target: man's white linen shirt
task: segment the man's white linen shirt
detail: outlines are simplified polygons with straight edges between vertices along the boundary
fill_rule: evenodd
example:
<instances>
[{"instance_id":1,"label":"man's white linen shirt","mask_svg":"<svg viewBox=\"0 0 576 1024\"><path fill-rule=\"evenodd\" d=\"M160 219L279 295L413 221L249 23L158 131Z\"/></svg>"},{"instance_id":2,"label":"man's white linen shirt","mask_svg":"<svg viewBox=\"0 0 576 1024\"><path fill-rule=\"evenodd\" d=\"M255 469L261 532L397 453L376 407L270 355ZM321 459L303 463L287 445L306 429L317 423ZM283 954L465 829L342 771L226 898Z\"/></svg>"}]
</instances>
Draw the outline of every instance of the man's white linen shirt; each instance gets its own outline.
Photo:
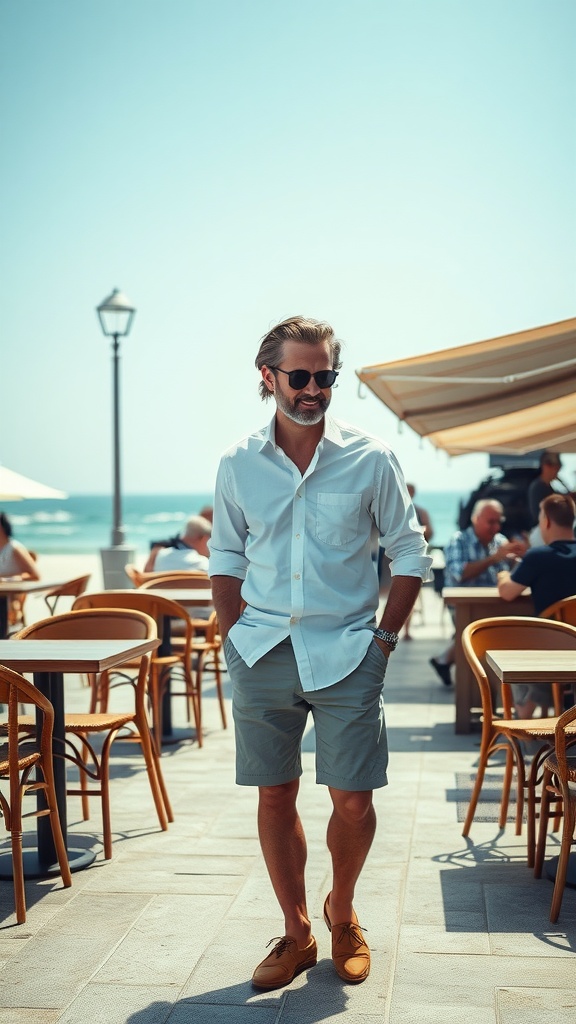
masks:
<instances>
[{"instance_id":1,"label":"man's white linen shirt","mask_svg":"<svg viewBox=\"0 0 576 1024\"><path fill-rule=\"evenodd\" d=\"M235 648L249 666L290 635L303 691L320 689L340 681L360 664L372 640L379 595L377 574L371 551L371 530L375 523L391 561L391 575L417 576L427 581L431 559L396 457L386 445L352 427L325 416L324 432L304 476L275 442L275 417L268 426L232 446L221 458L216 487L213 530L210 545L210 576L232 576L243 580L241 595L247 606L228 634Z\"/></svg>"}]
</instances>

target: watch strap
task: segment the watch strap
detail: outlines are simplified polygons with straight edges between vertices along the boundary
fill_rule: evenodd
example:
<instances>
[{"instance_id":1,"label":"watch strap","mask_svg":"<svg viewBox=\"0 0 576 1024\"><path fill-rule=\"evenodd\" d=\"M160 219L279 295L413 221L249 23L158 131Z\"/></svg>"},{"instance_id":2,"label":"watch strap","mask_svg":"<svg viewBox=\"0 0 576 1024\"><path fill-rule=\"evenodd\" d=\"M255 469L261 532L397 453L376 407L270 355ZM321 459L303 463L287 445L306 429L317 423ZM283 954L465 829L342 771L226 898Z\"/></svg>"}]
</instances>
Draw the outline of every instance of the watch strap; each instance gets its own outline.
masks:
<instances>
[{"instance_id":1,"label":"watch strap","mask_svg":"<svg viewBox=\"0 0 576 1024\"><path fill-rule=\"evenodd\" d=\"M391 650L395 649L399 640L399 635L391 631L380 629L374 629L374 637L381 640L389 646Z\"/></svg>"}]
</instances>

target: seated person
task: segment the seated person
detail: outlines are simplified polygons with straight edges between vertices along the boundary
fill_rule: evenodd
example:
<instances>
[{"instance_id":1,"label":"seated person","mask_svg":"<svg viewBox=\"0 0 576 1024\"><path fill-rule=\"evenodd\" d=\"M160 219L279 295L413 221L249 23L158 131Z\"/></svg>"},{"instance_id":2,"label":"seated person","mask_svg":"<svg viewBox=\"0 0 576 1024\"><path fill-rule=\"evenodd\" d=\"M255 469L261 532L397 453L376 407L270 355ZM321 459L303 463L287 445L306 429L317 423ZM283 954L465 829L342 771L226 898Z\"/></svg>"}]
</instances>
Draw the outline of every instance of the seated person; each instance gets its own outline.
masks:
<instances>
[{"instance_id":1,"label":"seated person","mask_svg":"<svg viewBox=\"0 0 576 1024\"><path fill-rule=\"evenodd\" d=\"M33 557L27 549L19 542L12 538L12 525L4 512L0 512L0 579L33 580L39 580L40 576ZM15 594L9 598L8 607L8 623L10 627L17 628L23 625L23 608L26 594Z\"/></svg>"},{"instance_id":2,"label":"seated person","mask_svg":"<svg viewBox=\"0 0 576 1024\"><path fill-rule=\"evenodd\" d=\"M209 554L208 543L212 530L212 524L200 515L191 516L177 538L165 545L154 545L144 567L145 572L195 571L208 572L208 558Z\"/></svg>"},{"instance_id":3,"label":"seated person","mask_svg":"<svg viewBox=\"0 0 576 1024\"><path fill-rule=\"evenodd\" d=\"M40 575L32 557L25 547L19 542L12 539L12 526L6 514L0 511L0 578L5 578L27 580L40 580Z\"/></svg>"},{"instance_id":4,"label":"seated person","mask_svg":"<svg viewBox=\"0 0 576 1024\"><path fill-rule=\"evenodd\" d=\"M507 566L507 560L516 558L525 552L526 544L521 541L510 541L499 530L504 517L504 508L499 501L492 499L481 499L474 505L471 515L471 526L453 535L445 550L445 587L466 586L495 586L497 582L497 572ZM453 639L446 649L436 657L430 658L430 663L445 685L451 685L450 667L455 659L455 645Z\"/></svg>"},{"instance_id":5,"label":"seated person","mask_svg":"<svg viewBox=\"0 0 576 1024\"><path fill-rule=\"evenodd\" d=\"M498 592L504 600L511 601L529 587L531 591L535 611L538 616L550 605L566 597L576 595L576 541L574 533L576 506L570 495L555 493L541 500L538 523L544 544L529 549L512 571L504 570L498 573ZM551 698L550 687L545 684L536 684L529 686L513 683L512 688L518 717L531 718L537 706L549 706Z\"/></svg>"}]
</instances>

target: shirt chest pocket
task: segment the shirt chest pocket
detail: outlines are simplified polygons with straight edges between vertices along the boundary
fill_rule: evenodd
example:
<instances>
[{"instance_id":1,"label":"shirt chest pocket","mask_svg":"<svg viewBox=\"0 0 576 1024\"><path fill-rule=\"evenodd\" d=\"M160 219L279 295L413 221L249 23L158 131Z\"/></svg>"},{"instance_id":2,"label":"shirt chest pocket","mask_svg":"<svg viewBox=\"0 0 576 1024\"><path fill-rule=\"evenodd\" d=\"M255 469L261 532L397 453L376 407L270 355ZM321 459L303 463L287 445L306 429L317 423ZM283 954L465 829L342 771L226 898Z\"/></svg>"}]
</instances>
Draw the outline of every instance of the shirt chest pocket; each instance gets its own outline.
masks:
<instances>
[{"instance_id":1,"label":"shirt chest pocket","mask_svg":"<svg viewBox=\"0 0 576 1024\"><path fill-rule=\"evenodd\" d=\"M357 537L362 496L361 493L348 493L320 492L317 496L316 527L316 535L318 540L330 546L343 546Z\"/></svg>"}]
</instances>

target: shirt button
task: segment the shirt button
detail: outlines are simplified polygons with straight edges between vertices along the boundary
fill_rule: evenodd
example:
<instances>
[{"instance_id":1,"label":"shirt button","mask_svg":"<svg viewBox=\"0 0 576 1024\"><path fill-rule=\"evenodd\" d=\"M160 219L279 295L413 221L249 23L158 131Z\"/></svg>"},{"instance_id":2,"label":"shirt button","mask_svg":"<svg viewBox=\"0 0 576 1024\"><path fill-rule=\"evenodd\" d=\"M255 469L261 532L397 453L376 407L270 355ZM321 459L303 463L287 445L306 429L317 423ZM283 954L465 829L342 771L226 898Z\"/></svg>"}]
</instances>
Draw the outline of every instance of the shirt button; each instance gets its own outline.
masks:
<instances>
[{"instance_id":1,"label":"shirt button","mask_svg":"<svg viewBox=\"0 0 576 1024\"><path fill-rule=\"evenodd\" d=\"M300 536L302 536L298 533L295 535L296 539L300 539Z\"/></svg>"},{"instance_id":2,"label":"shirt button","mask_svg":"<svg viewBox=\"0 0 576 1024\"><path fill-rule=\"evenodd\" d=\"M294 575L294 579L298 579L297 580L301 578L299 573L295 573Z\"/></svg>"},{"instance_id":3,"label":"shirt button","mask_svg":"<svg viewBox=\"0 0 576 1024\"><path fill-rule=\"evenodd\" d=\"M290 620L290 624L293 625L293 624L297 624L299 620L297 617L291 617Z\"/></svg>"}]
</instances>

